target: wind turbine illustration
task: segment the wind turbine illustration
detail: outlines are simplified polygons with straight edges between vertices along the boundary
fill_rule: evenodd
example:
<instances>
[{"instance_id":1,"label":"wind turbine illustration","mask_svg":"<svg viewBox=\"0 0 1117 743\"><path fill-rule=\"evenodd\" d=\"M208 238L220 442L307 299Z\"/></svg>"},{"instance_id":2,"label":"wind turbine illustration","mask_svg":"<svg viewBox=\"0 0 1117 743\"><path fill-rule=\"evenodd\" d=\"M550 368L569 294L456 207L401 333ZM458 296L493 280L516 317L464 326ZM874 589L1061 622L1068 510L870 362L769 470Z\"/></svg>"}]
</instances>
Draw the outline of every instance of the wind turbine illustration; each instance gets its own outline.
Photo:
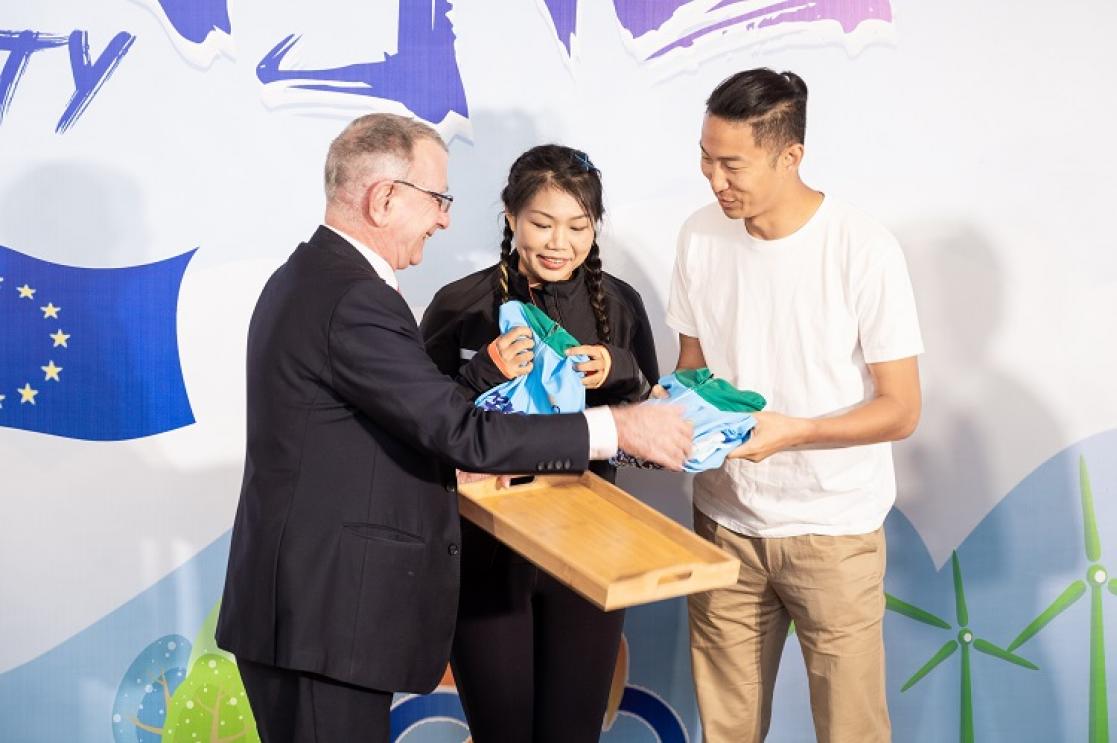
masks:
<instances>
[{"instance_id":1,"label":"wind turbine illustration","mask_svg":"<svg viewBox=\"0 0 1117 743\"><path fill-rule=\"evenodd\" d=\"M959 629L956 638L948 641L921 667L901 687L901 692L906 692L944 661L961 648L961 689L960 742L971 743L975 740L973 716L973 696L971 664L971 648L985 654L1031 670L1039 670L1036 665L1025 659L976 636L969 626L969 618L960 563L956 551L952 555L952 563L955 598L956 616ZM886 593L886 608L921 623L951 631L952 625L933 614Z\"/></svg>"},{"instance_id":2,"label":"wind turbine illustration","mask_svg":"<svg viewBox=\"0 0 1117 743\"><path fill-rule=\"evenodd\" d=\"M1101 547L1088 471L1084 457L1079 458L1079 477L1083 517L1085 554L1090 563L1085 578L1073 582L1009 644L1008 651L1015 650L1041 631L1046 625L1085 595L1088 584L1091 595L1090 670L1089 683L1089 718L1088 743L1109 743L1107 683L1106 679L1102 587L1107 584L1110 592L1117 595L1117 579L1110 579L1108 571L1100 564Z\"/></svg>"}]
</instances>

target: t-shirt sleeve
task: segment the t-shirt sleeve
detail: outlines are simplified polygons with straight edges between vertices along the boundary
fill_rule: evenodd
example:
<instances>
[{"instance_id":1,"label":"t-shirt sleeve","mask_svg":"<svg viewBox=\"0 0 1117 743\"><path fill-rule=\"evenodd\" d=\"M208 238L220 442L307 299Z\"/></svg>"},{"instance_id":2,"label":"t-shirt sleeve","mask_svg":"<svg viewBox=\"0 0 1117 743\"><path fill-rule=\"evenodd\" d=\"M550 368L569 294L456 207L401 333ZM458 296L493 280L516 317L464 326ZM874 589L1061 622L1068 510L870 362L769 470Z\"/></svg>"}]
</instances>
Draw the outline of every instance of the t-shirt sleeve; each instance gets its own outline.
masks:
<instances>
[{"instance_id":1,"label":"t-shirt sleeve","mask_svg":"<svg viewBox=\"0 0 1117 743\"><path fill-rule=\"evenodd\" d=\"M698 337L697 323L690 300L689 287L690 278L687 271L687 228L685 225L679 235L674 266L669 291L666 321L669 327L682 334L693 337Z\"/></svg>"},{"instance_id":2,"label":"t-shirt sleeve","mask_svg":"<svg viewBox=\"0 0 1117 743\"><path fill-rule=\"evenodd\" d=\"M865 362L870 364L896 360L918 355L924 351L912 285L903 253L897 241L889 233L884 233L864 256L861 280L854 283L854 300L858 320L860 341Z\"/></svg>"}]
</instances>

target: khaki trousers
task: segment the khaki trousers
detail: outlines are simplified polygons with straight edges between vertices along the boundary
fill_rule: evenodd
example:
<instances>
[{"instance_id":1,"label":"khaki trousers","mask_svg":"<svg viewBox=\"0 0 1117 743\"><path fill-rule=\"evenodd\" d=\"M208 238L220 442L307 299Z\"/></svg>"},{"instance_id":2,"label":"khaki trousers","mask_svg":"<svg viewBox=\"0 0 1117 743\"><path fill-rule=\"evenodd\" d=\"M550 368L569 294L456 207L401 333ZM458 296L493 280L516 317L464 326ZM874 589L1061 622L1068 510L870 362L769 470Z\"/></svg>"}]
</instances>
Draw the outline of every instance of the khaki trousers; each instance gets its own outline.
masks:
<instances>
[{"instance_id":1,"label":"khaki trousers","mask_svg":"<svg viewBox=\"0 0 1117 743\"><path fill-rule=\"evenodd\" d=\"M886 556L883 528L865 535L843 536L808 535L782 538L750 538L728 530L694 509L695 532L742 561L737 585L688 597L693 673L705 742L710 743L761 743L768 732L777 670L791 620L795 626L808 673L812 714L818 743L886 743L892 739L886 700L882 626L885 603L883 584Z\"/></svg>"}]
</instances>

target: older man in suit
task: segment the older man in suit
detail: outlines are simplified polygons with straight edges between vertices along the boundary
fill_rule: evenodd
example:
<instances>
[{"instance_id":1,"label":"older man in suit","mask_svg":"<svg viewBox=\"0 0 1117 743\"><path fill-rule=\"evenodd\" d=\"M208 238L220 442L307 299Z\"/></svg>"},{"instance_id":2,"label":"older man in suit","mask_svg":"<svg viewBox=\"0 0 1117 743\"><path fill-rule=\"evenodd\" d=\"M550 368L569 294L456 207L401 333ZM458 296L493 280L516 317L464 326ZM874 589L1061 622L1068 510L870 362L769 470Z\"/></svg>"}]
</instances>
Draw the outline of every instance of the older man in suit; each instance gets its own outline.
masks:
<instances>
[{"instance_id":1,"label":"older man in suit","mask_svg":"<svg viewBox=\"0 0 1117 743\"><path fill-rule=\"evenodd\" d=\"M453 485L445 485L447 466L482 472L580 471L590 459L610 457L618 448L678 469L690 451L690 428L678 410L659 406L592 409L581 415L504 416L478 412L427 356L412 313L398 292L395 271L420 263L426 238L449 226L446 146L431 127L403 117L376 113L355 120L332 142L326 164L326 222L271 276L258 301L249 330L247 365L248 420L246 462L217 634L218 645L235 654L264 743L287 741L388 741L390 700L394 691L426 692L435 686L446 663L458 596L459 523Z\"/></svg>"}]
</instances>

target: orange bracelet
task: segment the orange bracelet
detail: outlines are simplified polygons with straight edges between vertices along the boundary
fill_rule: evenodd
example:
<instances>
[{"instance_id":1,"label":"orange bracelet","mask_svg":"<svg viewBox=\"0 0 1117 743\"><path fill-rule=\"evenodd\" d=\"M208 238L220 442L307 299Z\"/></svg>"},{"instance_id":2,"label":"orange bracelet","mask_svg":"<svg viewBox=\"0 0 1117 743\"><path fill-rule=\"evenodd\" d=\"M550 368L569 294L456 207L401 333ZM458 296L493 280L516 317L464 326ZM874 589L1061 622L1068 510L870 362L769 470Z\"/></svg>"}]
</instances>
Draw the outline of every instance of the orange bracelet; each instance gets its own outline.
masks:
<instances>
[{"instance_id":1,"label":"orange bracelet","mask_svg":"<svg viewBox=\"0 0 1117 743\"><path fill-rule=\"evenodd\" d=\"M489 356L498 369L509 381L517 376L510 372L503 359L496 347L496 339L489 344L487 349Z\"/></svg>"}]
</instances>

